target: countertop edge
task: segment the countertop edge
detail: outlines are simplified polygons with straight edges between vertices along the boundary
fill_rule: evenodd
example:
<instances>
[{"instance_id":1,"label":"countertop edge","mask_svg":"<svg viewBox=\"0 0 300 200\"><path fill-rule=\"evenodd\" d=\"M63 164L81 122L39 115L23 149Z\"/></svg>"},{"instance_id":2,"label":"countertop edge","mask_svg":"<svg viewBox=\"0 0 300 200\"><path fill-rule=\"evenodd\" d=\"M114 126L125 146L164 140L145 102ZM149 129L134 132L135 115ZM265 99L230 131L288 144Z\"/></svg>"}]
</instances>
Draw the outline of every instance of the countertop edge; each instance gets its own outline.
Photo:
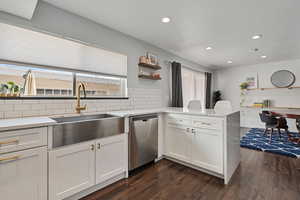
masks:
<instances>
[{"instance_id":1,"label":"countertop edge","mask_svg":"<svg viewBox=\"0 0 300 200\"><path fill-rule=\"evenodd\" d=\"M52 125L56 123L55 121L50 118L46 117L36 117L32 118L22 118L12 119L0 120L0 134L5 131L9 131L23 129L35 128L40 127L44 127Z\"/></svg>"},{"instance_id":2,"label":"countertop edge","mask_svg":"<svg viewBox=\"0 0 300 200\"><path fill-rule=\"evenodd\" d=\"M156 113L161 114L161 113L176 114L190 115L206 117L218 117L220 118L228 116L241 111L237 110L219 114L217 113L207 113L199 111L188 111L176 110L177 108L155 108L153 109L130 110L119 111L101 112L98 113L105 113L115 115L121 117L128 117L140 115L152 114ZM0 120L0 132L15 130L22 129L34 128L38 127L49 126L57 124L54 120L49 117L27 117L29 118L24 118L8 119ZM94 113L86 113L85 115L96 114Z\"/></svg>"}]
</instances>

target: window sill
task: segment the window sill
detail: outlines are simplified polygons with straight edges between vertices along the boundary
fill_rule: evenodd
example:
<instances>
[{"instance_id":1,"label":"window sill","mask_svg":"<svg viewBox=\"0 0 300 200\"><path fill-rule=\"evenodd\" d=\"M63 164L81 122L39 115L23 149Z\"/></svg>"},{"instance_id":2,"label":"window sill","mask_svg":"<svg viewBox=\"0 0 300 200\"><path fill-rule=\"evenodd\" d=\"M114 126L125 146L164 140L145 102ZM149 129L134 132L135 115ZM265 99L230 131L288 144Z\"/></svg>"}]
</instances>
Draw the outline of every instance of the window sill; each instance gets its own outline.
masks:
<instances>
[{"instance_id":1,"label":"window sill","mask_svg":"<svg viewBox=\"0 0 300 200\"><path fill-rule=\"evenodd\" d=\"M40 97L37 96L33 97L0 97L0 100L69 100L76 99L76 97L58 97L52 96L54 97L48 96L50 97ZM105 99L114 100L125 100L130 98L128 97L87 97L85 98L81 97L81 99L90 100L107 100Z\"/></svg>"}]
</instances>

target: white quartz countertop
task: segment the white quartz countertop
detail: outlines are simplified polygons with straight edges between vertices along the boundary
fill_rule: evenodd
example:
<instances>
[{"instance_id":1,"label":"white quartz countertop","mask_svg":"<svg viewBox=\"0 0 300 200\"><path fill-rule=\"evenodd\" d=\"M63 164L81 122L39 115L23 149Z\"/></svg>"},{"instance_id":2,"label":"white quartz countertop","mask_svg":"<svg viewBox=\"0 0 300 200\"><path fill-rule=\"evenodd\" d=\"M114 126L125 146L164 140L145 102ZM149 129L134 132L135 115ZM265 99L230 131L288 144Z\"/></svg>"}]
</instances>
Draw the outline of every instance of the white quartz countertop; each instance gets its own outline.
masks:
<instances>
[{"instance_id":1,"label":"white quartz countertop","mask_svg":"<svg viewBox=\"0 0 300 200\"><path fill-rule=\"evenodd\" d=\"M225 117L234 113L239 112L240 111L213 110L215 109L193 110L189 110L185 108L166 107L166 108L147 109L133 110L117 111L105 112L108 114L124 117L157 113L167 113L182 114L202 116L215 117ZM44 126L49 126L57 123L49 117L33 117L31 118L24 118L10 119L0 120L0 131L4 131L20 129L39 127ZM61 117L80 116L77 114L70 115L60 116ZM82 115L89 115L98 114L100 113L87 113Z\"/></svg>"},{"instance_id":2,"label":"white quartz countertop","mask_svg":"<svg viewBox=\"0 0 300 200\"><path fill-rule=\"evenodd\" d=\"M128 117L129 116L142 115L146 114L159 113L169 113L180 114L197 115L201 116L220 117L225 117L234 113L238 112L240 111L218 110L211 109L195 110L191 110L184 108L179 108L169 107L165 107L167 108L151 109L132 110L122 111L117 111L109 112L109 114L120 116Z\"/></svg>"},{"instance_id":3,"label":"white quartz countertop","mask_svg":"<svg viewBox=\"0 0 300 200\"><path fill-rule=\"evenodd\" d=\"M33 117L31 118L22 118L12 119L0 120L0 131L5 131L19 129L31 128L44 126L48 126L56 123L55 121L47 117Z\"/></svg>"}]
</instances>

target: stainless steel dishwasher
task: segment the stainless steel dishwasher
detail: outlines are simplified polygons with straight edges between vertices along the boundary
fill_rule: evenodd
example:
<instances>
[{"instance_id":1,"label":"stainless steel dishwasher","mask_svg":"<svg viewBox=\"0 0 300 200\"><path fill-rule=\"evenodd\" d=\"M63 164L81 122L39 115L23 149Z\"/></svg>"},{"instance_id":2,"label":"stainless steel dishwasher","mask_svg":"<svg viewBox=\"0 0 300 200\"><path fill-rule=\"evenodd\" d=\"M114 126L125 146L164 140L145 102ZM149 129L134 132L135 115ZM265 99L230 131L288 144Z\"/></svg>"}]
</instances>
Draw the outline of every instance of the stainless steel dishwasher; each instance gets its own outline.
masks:
<instances>
[{"instance_id":1,"label":"stainless steel dishwasher","mask_svg":"<svg viewBox=\"0 0 300 200\"><path fill-rule=\"evenodd\" d=\"M152 114L150 115L142 115L131 117L129 120L130 125L129 136L129 169L130 171L153 161L157 158L158 150L158 118L157 114Z\"/></svg>"}]
</instances>

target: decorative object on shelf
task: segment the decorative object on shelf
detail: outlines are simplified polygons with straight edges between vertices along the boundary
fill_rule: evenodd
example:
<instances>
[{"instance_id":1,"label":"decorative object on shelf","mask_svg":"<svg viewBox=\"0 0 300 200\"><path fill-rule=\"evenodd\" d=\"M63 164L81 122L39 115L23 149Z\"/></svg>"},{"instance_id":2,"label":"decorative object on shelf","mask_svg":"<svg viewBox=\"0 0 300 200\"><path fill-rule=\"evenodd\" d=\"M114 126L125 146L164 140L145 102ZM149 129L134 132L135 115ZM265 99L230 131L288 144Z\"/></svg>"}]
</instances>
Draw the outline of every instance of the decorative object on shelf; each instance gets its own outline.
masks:
<instances>
[{"instance_id":1,"label":"decorative object on shelf","mask_svg":"<svg viewBox=\"0 0 300 200\"><path fill-rule=\"evenodd\" d=\"M145 56L140 56L139 61L139 63L145 63L146 65L147 61L147 57Z\"/></svg>"},{"instance_id":2,"label":"decorative object on shelf","mask_svg":"<svg viewBox=\"0 0 300 200\"><path fill-rule=\"evenodd\" d=\"M221 100L222 100L221 95L221 91L219 90L215 91L213 93L213 108L217 102Z\"/></svg>"},{"instance_id":3,"label":"decorative object on shelf","mask_svg":"<svg viewBox=\"0 0 300 200\"><path fill-rule=\"evenodd\" d=\"M295 82L296 78L294 74L294 73L291 72L287 70L281 70L274 72L271 77L271 82L275 87L282 88L288 88L292 86Z\"/></svg>"},{"instance_id":4,"label":"decorative object on shelf","mask_svg":"<svg viewBox=\"0 0 300 200\"><path fill-rule=\"evenodd\" d=\"M247 88L248 89L257 89L258 87L258 75L256 74L255 76L251 76L246 78Z\"/></svg>"},{"instance_id":5,"label":"decorative object on shelf","mask_svg":"<svg viewBox=\"0 0 300 200\"><path fill-rule=\"evenodd\" d=\"M245 90L248 89L248 83L246 82L244 82L240 84L240 88L241 90Z\"/></svg>"},{"instance_id":6,"label":"decorative object on shelf","mask_svg":"<svg viewBox=\"0 0 300 200\"><path fill-rule=\"evenodd\" d=\"M161 80L160 74L158 73L154 73L153 70L159 70L162 68L158 65L158 61L157 56L154 55L148 52L147 55L148 56L140 56L139 61L139 65L138 63L139 68L139 72L138 77L143 79L160 80Z\"/></svg>"},{"instance_id":7,"label":"decorative object on shelf","mask_svg":"<svg viewBox=\"0 0 300 200\"><path fill-rule=\"evenodd\" d=\"M19 94L20 90L20 86L16 85L14 82L10 81L5 84L0 84L0 97L17 97L21 94Z\"/></svg>"},{"instance_id":8,"label":"decorative object on shelf","mask_svg":"<svg viewBox=\"0 0 300 200\"><path fill-rule=\"evenodd\" d=\"M245 101L245 96L247 92L248 86L248 82L244 82L240 84L241 93L240 94L241 97L240 102L240 106L242 106Z\"/></svg>"},{"instance_id":9,"label":"decorative object on shelf","mask_svg":"<svg viewBox=\"0 0 300 200\"><path fill-rule=\"evenodd\" d=\"M154 78L160 79L160 74L156 73L152 73L151 76Z\"/></svg>"},{"instance_id":10,"label":"decorative object on shelf","mask_svg":"<svg viewBox=\"0 0 300 200\"><path fill-rule=\"evenodd\" d=\"M148 52L147 54L147 58L148 60L147 64L156 65L158 65L158 57L157 56L153 54Z\"/></svg>"},{"instance_id":11,"label":"decorative object on shelf","mask_svg":"<svg viewBox=\"0 0 300 200\"><path fill-rule=\"evenodd\" d=\"M9 92L7 92L8 90L8 86L5 84L0 84L0 96L2 97L7 96L5 95Z\"/></svg>"},{"instance_id":12,"label":"decorative object on shelf","mask_svg":"<svg viewBox=\"0 0 300 200\"><path fill-rule=\"evenodd\" d=\"M264 106L263 102L255 102L254 104L253 102L253 107L258 108L263 108Z\"/></svg>"},{"instance_id":13,"label":"decorative object on shelf","mask_svg":"<svg viewBox=\"0 0 300 200\"><path fill-rule=\"evenodd\" d=\"M270 108L271 106L271 100L267 99L265 100L263 100L263 107L266 108Z\"/></svg>"}]
</instances>

